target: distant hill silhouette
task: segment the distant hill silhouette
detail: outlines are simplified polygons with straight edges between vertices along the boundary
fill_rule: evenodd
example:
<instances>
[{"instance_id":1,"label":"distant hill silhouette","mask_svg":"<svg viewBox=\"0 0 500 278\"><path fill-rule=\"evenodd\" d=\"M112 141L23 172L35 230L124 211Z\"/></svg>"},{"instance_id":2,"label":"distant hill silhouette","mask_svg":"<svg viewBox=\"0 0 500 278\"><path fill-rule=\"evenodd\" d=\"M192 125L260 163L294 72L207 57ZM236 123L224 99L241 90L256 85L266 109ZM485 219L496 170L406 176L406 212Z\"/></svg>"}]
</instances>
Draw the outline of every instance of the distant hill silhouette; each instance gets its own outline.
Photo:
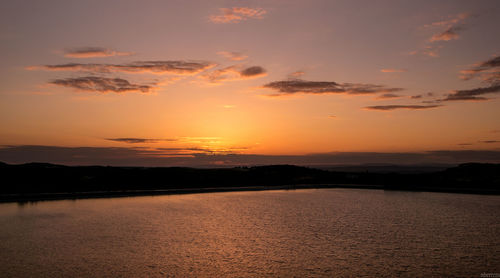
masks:
<instances>
[{"instance_id":1,"label":"distant hill silhouette","mask_svg":"<svg viewBox=\"0 0 500 278\"><path fill-rule=\"evenodd\" d=\"M0 188L0 200L15 199L21 196L30 196L36 198L37 194L57 193L106 192L184 189L258 187L281 186L290 186L307 185L313 187L358 187L373 186L389 190L411 190L486 193L498 194L500 190L500 164L486 164L470 163L435 172L421 172L413 173L353 171L333 171L289 165L280 165L226 168L204 169L176 167L122 167L100 166L67 166L44 163L30 163L18 165L5 164L0 162L0 174L2 181Z\"/></svg>"}]
</instances>

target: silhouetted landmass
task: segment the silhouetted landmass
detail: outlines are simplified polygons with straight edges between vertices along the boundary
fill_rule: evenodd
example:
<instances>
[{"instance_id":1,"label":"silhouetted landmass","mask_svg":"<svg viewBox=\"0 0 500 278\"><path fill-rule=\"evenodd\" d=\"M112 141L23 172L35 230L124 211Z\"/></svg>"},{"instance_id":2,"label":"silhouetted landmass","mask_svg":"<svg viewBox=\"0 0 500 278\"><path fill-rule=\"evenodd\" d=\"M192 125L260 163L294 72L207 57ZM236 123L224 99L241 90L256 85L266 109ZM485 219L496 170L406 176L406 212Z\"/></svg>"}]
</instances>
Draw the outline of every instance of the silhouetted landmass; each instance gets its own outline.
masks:
<instances>
[{"instance_id":1,"label":"silhouetted landmass","mask_svg":"<svg viewBox=\"0 0 500 278\"><path fill-rule=\"evenodd\" d=\"M500 194L500 164L484 164L474 163L464 164L444 170L432 172L425 171L409 172L351 171L336 171L288 165L281 165L208 169L173 167L121 167L99 166L66 166L43 163L32 163L17 165L0 163L0 173L2 181L0 188L0 200L6 201L20 200L125 195L145 195L210 191L247 190L258 190L272 188L309 188L332 187L375 188L390 190L406 190L496 194Z\"/></svg>"}]
</instances>

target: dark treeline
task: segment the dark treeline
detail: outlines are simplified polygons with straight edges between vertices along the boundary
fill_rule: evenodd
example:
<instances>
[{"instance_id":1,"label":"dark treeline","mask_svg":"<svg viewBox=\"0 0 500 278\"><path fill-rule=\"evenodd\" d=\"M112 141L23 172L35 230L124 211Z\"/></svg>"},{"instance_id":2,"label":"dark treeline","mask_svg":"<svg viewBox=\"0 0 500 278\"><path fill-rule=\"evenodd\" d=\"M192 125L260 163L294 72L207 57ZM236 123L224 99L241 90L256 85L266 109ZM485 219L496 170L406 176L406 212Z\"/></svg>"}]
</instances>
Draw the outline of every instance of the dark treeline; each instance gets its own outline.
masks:
<instances>
[{"instance_id":1,"label":"dark treeline","mask_svg":"<svg viewBox=\"0 0 500 278\"><path fill-rule=\"evenodd\" d=\"M490 193L498 194L500 190L500 164L486 164L470 163L440 171L420 173L410 173L351 172L332 171L288 165L282 165L207 169L172 167L121 167L99 166L68 166L40 163L31 163L19 165L11 165L0 162L0 173L2 181L0 191L1 195L22 194L95 192L100 191L148 190L183 189L192 189L214 187L220 188L233 187L296 185L369 185L374 185L384 189L465 192Z\"/></svg>"}]
</instances>

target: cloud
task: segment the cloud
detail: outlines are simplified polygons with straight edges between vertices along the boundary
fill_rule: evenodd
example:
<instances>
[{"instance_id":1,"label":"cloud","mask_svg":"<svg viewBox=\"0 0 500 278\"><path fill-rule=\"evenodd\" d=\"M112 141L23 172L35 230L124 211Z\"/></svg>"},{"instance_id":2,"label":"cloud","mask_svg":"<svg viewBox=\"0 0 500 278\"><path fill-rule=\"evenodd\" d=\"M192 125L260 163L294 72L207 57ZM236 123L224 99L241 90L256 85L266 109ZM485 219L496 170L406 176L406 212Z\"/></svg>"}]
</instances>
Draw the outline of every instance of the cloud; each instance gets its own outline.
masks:
<instances>
[{"instance_id":1,"label":"cloud","mask_svg":"<svg viewBox=\"0 0 500 278\"><path fill-rule=\"evenodd\" d=\"M478 142L482 143L491 144L496 143L500 143L500 141L496 140L485 140L481 141Z\"/></svg>"},{"instance_id":2,"label":"cloud","mask_svg":"<svg viewBox=\"0 0 500 278\"><path fill-rule=\"evenodd\" d=\"M387 94L383 94L378 96L377 99L389 99L398 98L402 96L400 95L388 93Z\"/></svg>"},{"instance_id":3,"label":"cloud","mask_svg":"<svg viewBox=\"0 0 500 278\"><path fill-rule=\"evenodd\" d=\"M471 16L469 13L462 13L445 20L437 21L430 24L424 25L424 27L449 26L457 24Z\"/></svg>"},{"instance_id":4,"label":"cloud","mask_svg":"<svg viewBox=\"0 0 500 278\"><path fill-rule=\"evenodd\" d=\"M475 78L479 78L484 81L490 83L500 80L500 54L488 60L476 64L471 68L466 70L462 70L461 73L462 74L460 78L464 80L469 80Z\"/></svg>"},{"instance_id":5,"label":"cloud","mask_svg":"<svg viewBox=\"0 0 500 278\"><path fill-rule=\"evenodd\" d=\"M244 60L249 57L248 56L242 53L238 52L231 52L225 51L221 51L216 53L230 60L235 61L239 61Z\"/></svg>"},{"instance_id":6,"label":"cloud","mask_svg":"<svg viewBox=\"0 0 500 278\"><path fill-rule=\"evenodd\" d=\"M179 140L177 139L161 139L141 138L106 138L105 140L134 144L141 143L156 143L164 141L170 142L174 142Z\"/></svg>"},{"instance_id":7,"label":"cloud","mask_svg":"<svg viewBox=\"0 0 500 278\"><path fill-rule=\"evenodd\" d=\"M362 94L388 93L402 91L402 88L392 88L381 85L354 83L339 83L331 81L309 81L297 79L292 80L276 81L264 85L263 88L271 89L278 92L271 96L280 96L300 93L307 94L351 94L355 95Z\"/></svg>"},{"instance_id":8,"label":"cloud","mask_svg":"<svg viewBox=\"0 0 500 278\"><path fill-rule=\"evenodd\" d=\"M398 73L407 72L407 70L405 69L381 69L380 71L384 73Z\"/></svg>"},{"instance_id":9,"label":"cloud","mask_svg":"<svg viewBox=\"0 0 500 278\"><path fill-rule=\"evenodd\" d=\"M259 66L254 66L243 69L242 71L240 71L241 76L246 77L252 77L261 76L266 73L265 69Z\"/></svg>"},{"instance_id":10,"label":"cloud","mask_svg":"<svg viewBox=\"0 0 500 278\"><path fill-rule=\"evenodd\" d=\"M433 97L434 95L434 93L430 92L429 92L425 94L422 94L410 96L411 99L421 99L427 97Z\"/></svg>"},{"instance_id":11,"label":"cloud","mask_svg":"<svg viewBox=\"0 0 500 278\"><path fill-rule=\"evenodd\" d=\"M500 83L499 83L486 87L480 87L472 89L466 90L458 90L451 94L447 95L447 97L442 101L455 101L459 100L474 101L488 100L488 98L483 97L480 95L495 93L500 93Z\"/></svg>"},{"instance_id":12,"label":"cloud","mask_svg":"<svg viewBox=\"0 0 500 278\"><path fill-rule=\"evenodd\" d=\"M232 81L245 79L249 79L261 77L267 75L266 70L259 66L244 67L240 66L230 66L225 68L220 69L201 75L200 78L204 79L210 83L217 84L228 81Z\"/></svg>"},{"instance_id":13,"label":"cloud","mask_svg":"<svg viewBox=\"0 0 500 278\"><path fill-rule=\"evenodd\" d=\"M145 85L135 84L131 83L127 80L119 78L108 78L100 77L89 76L85 77L72 78L58 79L54 79L48 83L60 86L73 88L78 90L87 91L91 91L105 93L112 92L117 93L134 92L149 93L154 87L150 85Z\"/></svg>"},{"instance_id":14,"label":"cloud","mask_svg":"<svg viewBox=\"0 0 500 278\"><path fill-rule=\"evenodd\" d=\"M121 52L106 48L100 47L80 47L78 48L74 48L66 49L65 52L64 56L70 58L85 58L100 57L123 56L127 56L135 54L132 52Z\"/></svg>"},{"instance_id":15,"label":"cloud","mask_svg":"<svg viewBox=\"0 0 500 278\"><path fill-rule=\"evenodd\" d=\"M419 110L426 109L436 108L442 106L442 105L394 105L384 105L380 106L369 106L364 108L371 110L387 111L399 109Z\"/></svg>"},{"instance_id":16,"label":"cloud","mask_svg":"<svg viewBox=\"0 0 500 278\"><path fill-rule=\"evenodd\" d=\"M31 66L26 68L29 70L37 70L62 71L79 71L101 73L119 72L128 73L143 73L164 74L187 75L193 75L215 66L215 64L207 61L185 61L179 60L177 61L140 61L124 64L93 64L71 63L55 65Z\"/></svg>"},{"instance_id":17,"label":"cloud","mask_svg":"<svg viewBox=\"0 0 500 278\"><path fill-rule=\"evenodd\" d=\"M456 145L463 146L469 146L474 144L471 143L460 143Z\"/></svg>"},{"instance_id":18,"label":"cloud","mask_svg":"<svg viewBox=\"0 0 500 278\"><path fill-rule=\"evenodd\" d=\"M227 23L238 23L250 19L262 19L267 12L267 11L261 8L237 7L230 8L219 8L221 14L217 15L211 15L209 18L210 21L214 23L218 23L222 24Z\"/></svg>"},{"instance_id":19,"label":"cloud","mask_svg":"<svg viewBox=\"0 0 500 278\"><path fill-rule=\"evenodd\" d=\"M500 93L500 56L496 56L483 62L478 63L469 69L461 71L461 79L466 80L470 80L475 78L479 79L484 83L488 84L488 86L479 87L471 89L461 90L457 90L447 96L443 101L447 101L464 100L468 101L489 100L485 97L483 95L487 94Z\"/></svg>"},{"instance_id":20,"label":"cloud","mask_svg":"<svg viewBox=\"0 0 500 278\"><path fill-rule=\"evenodd\" d=\"M471 14L466 13L463 13L453 16L448 19L435 22L423 26L426 28L436 28L434 27L445 28L431 36L427 41L427 44L420 49L415 51L410 52L410 56L411 55L419 54L431 57L439 57L439 50L444 46L440 45L436 45L436 43L447 41L455 40L460 37L459 33L464 30L463 23Z\"/></svg>"},{"instance_id":21,"label":"cloud","mask_svg":"<svg viewBox=\"0 0 500 278\"><path fill-rule=\"evenodd\" d=\"M458 33L464 29L463 27L459 26L453 26L440 33L433 35L429 40L430 42L441 41L446 41L455 40L459 38L459 34Z\"/></svg>"}]
</instances>

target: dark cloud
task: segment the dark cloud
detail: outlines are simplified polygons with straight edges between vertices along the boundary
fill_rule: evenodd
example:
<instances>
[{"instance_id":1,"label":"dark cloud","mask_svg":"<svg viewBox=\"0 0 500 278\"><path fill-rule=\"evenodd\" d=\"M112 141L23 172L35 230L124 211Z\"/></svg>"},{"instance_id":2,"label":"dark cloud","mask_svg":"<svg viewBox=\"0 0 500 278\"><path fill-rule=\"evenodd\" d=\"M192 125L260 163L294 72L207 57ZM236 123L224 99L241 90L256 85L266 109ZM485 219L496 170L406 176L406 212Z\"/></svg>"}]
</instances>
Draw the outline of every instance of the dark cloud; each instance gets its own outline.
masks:
<instances>
[{"instance_id":1,"label":"dark cloud","mask_svg":"<svg viewBox=\"0 0 500 278\"><path fill-rule=\"evenodd\" d=\"M277 81L266 84L262 87L270 89L279 92L273 95L275 96L288 95L297 93L312 94L335 94L339 93L352 94L356 95L361 94L390 93L404 90L401 88L391 88L381 85L354 83L339 83L331 81L330 82L320 81L309 81L297 79L292 80Z\"/></svg>"},{"instance_id":2,"label":"dark cloud","mask_svg":"<svg viewBox=\"0 0 500 278\"><path fill-rule=\"evenodd\" d=\"M200 78L205 79L207 82L216 84L228 81L233 81L247 79L256 78L264 76L267 74L265 69L259 66L244 67L235 65L209 72L200 76Z\"/></svg>"},{"instance_id":3,"label":"dark cloud","mask_svg":"<svg viewBox=\"0 0 500 278\"><path fill-rule=\"evenodd\" d=\"M80 47L78 48L74 48L66 49L65 52L64 56L66 57L75 58L87 58L100 57L121 56L127 56L135 54L132 52L122 52L106 48L100 47Z\"/></svg>"},{"instance_id":4,"label":"dark cloud","mask_svg":"<svg viewBox=\"0 0 500 278\"><path fill-rule=\"evenodd\" d=\"M500 56L496 56L488 60L478 63L473 67L469 69L460 71L462 75L461 78L467 80L477 77L488 83L492 83L500 81Z\"/></svg>"},{"instance_id":5,"label":"dark cloud","mask_svg":"<svg viewBox=\"0 0 500 278\"><path fill-rule=\"evenodd\" d=\"M340 152L304 155L269 155L225 153L221 154L213 153L194 153L190 155L186 155L171 153L167 150L161 150L140 148L108 147L70 147L48 146L33 146L21 145L19 146L6 146L0 147L0 161L11 163L44 162L71 165L104 165L127 166L189 166L193 167L210 166L222 164L231 166L242 165L284 164L307 165L311 166L318 165L348 165L373 163L398 164L447 163L483 162L500 163L500 151L494 150L475 151L471 150L445 150L425 152L389 153L363 152Z\"/></svg>"},{"instance_id":6,"label":"dark cloud","mask_svg":"<svg viewBox=\"0 0 500 278\"><path fill-rule=\"evenodd\" d=\"M371 110L387 111L399 109L419 110L426 109L436 108L442 106L440 105L392 105L383 105L379 106L369 106L364 108Z\"/></svg>"},{"instance_id":7,"label":"dark cloud","mask_svg":"<svg viewBox=\"0 0 500 278\"><path fill-rule=\"evenodd\" d=\"M133 144L140 143L156 143L164 141L166 141L171 142L179 140L177 139L161 139L141 138L106 138L106 140L118 142L129 143Z\"/></svg>"},{"instance_id":8,"label":"dark cloud","mask_svg":"<svg viewBox=\"0 0 500 278\"><path fill-rule=\"evenodd\" d=\"M486 61L478 63L473 67L467 70L461 71L461 78L465 80L469 80L474 78L478 78L484 83L488 84L489 86L475 88L471 89L461 90L457 90L453 93L448 95L443 101L466 100L472 101L483 100L489 100L485 97L483 95L487 94L500 93L500 56L496 56Z\"/></svg>"},{"instance_id":9,"label":"dark cloud","mask_svg":"<svg viewBox=\"0 0 500 278\"><path fill-rule=\"evenodd\" d=\"M466 90L460 90L456 91L453 93L448 95L443 101L452 101L461 100L474 101L487 100L487 98L481 96L481 95L494 93L499 93L500 91L500 82L499 84L495 84L488 87L482 87Z\"/></svg>"},{"instance_id":10,"label":"dark cloud","mask_svg":"<svg viewBox=\"0 0 500 278\"><path fill-rule=\"evenodd\" d=\"M265 69L259 66L254 66L243 69L240 73L242 77L249 77L261 75L265 73L266 72Z\"/></svg>"},{"instance_id":11,"label":"dark cloud","mask_svg":"<svg viewBox=\"0 0 500 278\"><path fill-rule=\"evenodd\" d=\"M481 141L478 142L482 143L490 144L495 143L500 143L500 141L496 140L485 140Z\"/></svg>"},{"instance_id":12,"label":"dark cloud","mask_svg":"<svg viewBox=\"0 0 500 278\"><path fill-rule=\"evenodd\" d=\"M143 73L164 74L187 75L192 75L213 67L216 64L206 61L139 61L125 64L99 64L95 63L91 64L75 63L71 63L55 65L33 66L26 68L30 70L36 70L40 69L54 71L80 71L102 73L118 72L131 73Z\"/></svg>"},{"instance_id":13,"label":"dark cloud","mask_svg":"<svg viewBox=\"0 0 500 278\"><path fill-rule=\"evenodd\" d=\"M143 85L131 83L127 80L119 78L109 78L90 76L85 77L71 78L59 79L53 80L48 83L53 84L60 86L68 87L80 90L86 91L90 91L106 93L111 92L117 93L132 92L139 92L146 93L150 92L154 88L150 85Z\"/></svg>"},{"instance_id":14,"label":"dark cloud","mask_svg":"<svg viewBox=\"0 0 500 278\"><path fill-rule=\"evenodd\" d=\"M414 95L409 98L414 99L420 99L426 97L433 97L434 95L434 93L430 92L429 92L425 94Z\"/></svg>"}]
</instances>

